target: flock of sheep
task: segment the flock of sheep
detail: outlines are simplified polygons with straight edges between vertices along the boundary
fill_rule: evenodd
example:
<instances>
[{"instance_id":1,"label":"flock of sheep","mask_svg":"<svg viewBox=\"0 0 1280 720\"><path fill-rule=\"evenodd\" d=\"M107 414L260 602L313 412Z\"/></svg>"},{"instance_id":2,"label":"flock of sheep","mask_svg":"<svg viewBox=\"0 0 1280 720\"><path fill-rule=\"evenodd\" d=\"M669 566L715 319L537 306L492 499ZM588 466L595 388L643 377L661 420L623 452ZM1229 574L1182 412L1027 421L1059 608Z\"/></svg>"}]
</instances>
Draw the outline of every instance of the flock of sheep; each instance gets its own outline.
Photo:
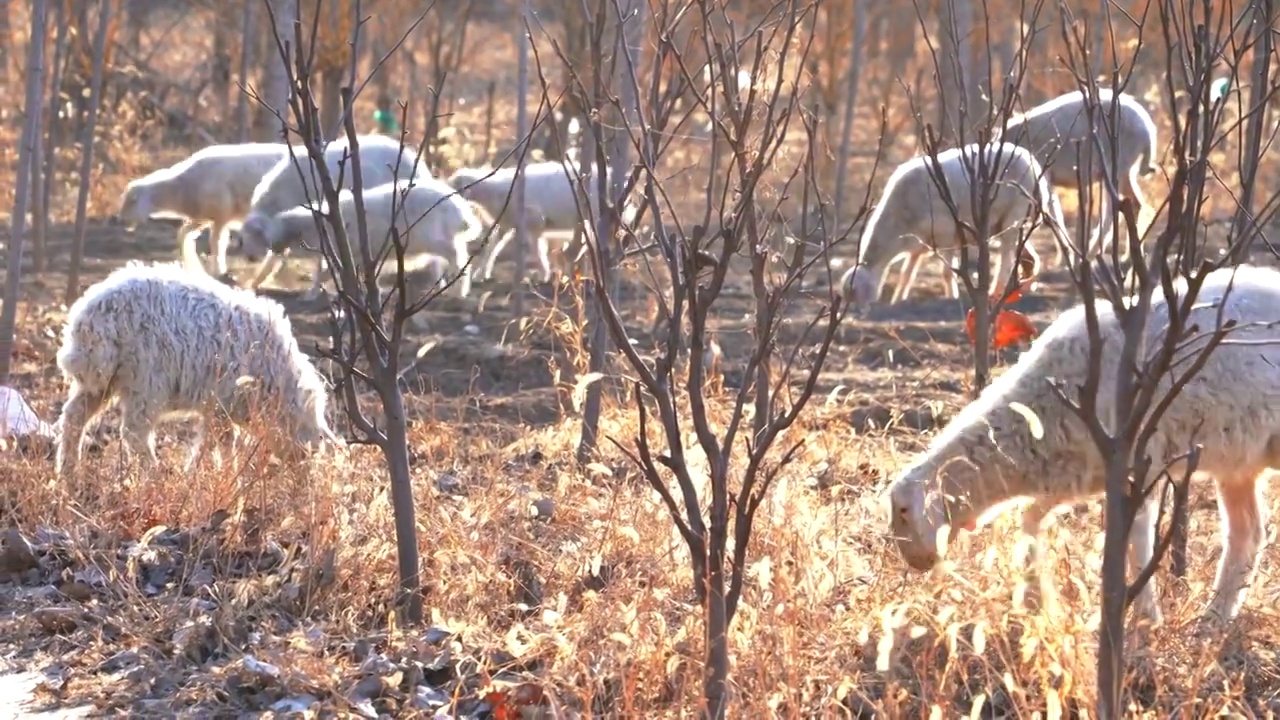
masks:
<instances>
[{"instance_id":1,"label":"flock of sheep","mask_svg":"<svg viewBox=\"0 0 1280 720\"><path fill-rule=\"evenodd\" d=\"M71 387L58 424L58 473L65 478L74 472L85 427L113 400L121 404L126 451L147 464L155 461L153 428L162 418L179 414L199 418L202 430L188 462L197 461L209 430L219 435L263 415L278 447L301 453L317 444L341 443L326 422L327 387L307 356L300 350L281 304L254 293L293 248L317 241L314 212L322 210L306 150L274 144L217 145L128 184L119 215L131 226L158 215L180 217L183 265L130 263L91 288L71 307L57 360ZM1030 496L1035 502L1023 513L1023 530L1034 540L1044 520L1063 504L1103 490L1103 464L1084 425L1055 396L1056 383L1071 387L1084 379L1091 356L1083 306L1064 312L1018 361L955 418L890 486L892 529L906 562L920 570L936 564L950 526L972 528L985 511L1012 498ZM1256 483L1268 468L1280 467L1280 347L1274 322L1280 317L1280 271L1243 265L1213 273L1202 287L1194 321L1206 328L1233 318L1243 326L1171 405L1149 447L1156 467L1179 458L1195 439L1205 443L1199 469L1217 479L1225 544L1210 614L1232 616L1264 537ZM973 222L967 196L977 157L1000 168L990 216L996 231L1022 221L1048 223L1059 248L1072 246L1052 184L1075 183L1082 142L1116 137L1121 193L1147 208L1136 179L1154 170L1156 130L1149 114L1131 96L1119 94L1113 123L1110 91L1103 91L1092 123L1087 119L1083 94L1069 93L1010 120L1006 134L985 146L971 145L939 153L936 160L961 213L960 222ZM412 252L436 258L459 274L460 293L469 293L472 248L503 215L516 170L460 170L447 181L438 180L395 141L375 135L358 138L370 238L383 238L394 221ZM954 250L960 234L929 173L930 157L904 162L891 176L863 232L858 262L841 282L855 306L878 300L894 259L907 256L893 300L905 299L922 258ZM542 271L550 276L545 233L574 231L582 221L571 171L558 161L526 165L530 237L538 239ZM197 230L210 226L214 273L225 275L229 225L240 223L243 252L261 263L249 288L233 288L204 269L193 248ZM1106 305L1098 308L1104 369L1115 372L1120 327ZM1137 563L1151 558L1155 510L1147 506L1132 530L1131 547ZM1157 296L1148 331L1153 343L1161 338L1169 299ZM325 164L335 179L349 144L337 139L324 149ZM345 170L339 215L352 222L352 171ZM1113 234L1105 218L1086 250L1099 253ZM1160 616L1151 584L1138 605L1153 620ZM511 240L508 232L484 260L483 277L491 277L495 257ZM1103 388L1098 405L1105 417L1112 417L1116 399ZM1012 267L1012 245L1004 244L1000 267ZM318 259L311 292L320 288L324 260ZM392 200L406 209L392 218Z\"/></svg>"}]
</instances>

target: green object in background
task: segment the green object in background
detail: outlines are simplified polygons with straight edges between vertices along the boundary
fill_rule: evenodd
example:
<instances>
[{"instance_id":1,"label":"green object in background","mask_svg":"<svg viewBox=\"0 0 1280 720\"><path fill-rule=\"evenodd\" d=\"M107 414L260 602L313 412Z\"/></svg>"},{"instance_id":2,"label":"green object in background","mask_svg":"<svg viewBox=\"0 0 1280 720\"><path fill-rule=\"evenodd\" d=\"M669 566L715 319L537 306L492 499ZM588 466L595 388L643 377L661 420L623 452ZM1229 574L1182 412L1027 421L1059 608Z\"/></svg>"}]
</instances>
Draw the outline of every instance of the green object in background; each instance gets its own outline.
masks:
<instances>
[{"instance_id":1,"label":"green object in background","mask_svg":"<svg viewBox=\"0 0 1280 720\"><path fill-rule=\"evenodd\" d=\"M1224 97L1230 89L1230 78L1224 77L1214 80L1211 86L1211 91L1210 98L1211 102L1215 102Z\"/></svg>"},{"instance_id":2,"label":"green object in background","mask_svg":"<svg viewBox=\"0 0 1280 720\"><path fill-rule=\"evenodd\" d=\"M387 133L399 130L399 124L391 112L379 109L373 113L374 120L378 123L380 132Z\"/></svg>"}]
</instances>

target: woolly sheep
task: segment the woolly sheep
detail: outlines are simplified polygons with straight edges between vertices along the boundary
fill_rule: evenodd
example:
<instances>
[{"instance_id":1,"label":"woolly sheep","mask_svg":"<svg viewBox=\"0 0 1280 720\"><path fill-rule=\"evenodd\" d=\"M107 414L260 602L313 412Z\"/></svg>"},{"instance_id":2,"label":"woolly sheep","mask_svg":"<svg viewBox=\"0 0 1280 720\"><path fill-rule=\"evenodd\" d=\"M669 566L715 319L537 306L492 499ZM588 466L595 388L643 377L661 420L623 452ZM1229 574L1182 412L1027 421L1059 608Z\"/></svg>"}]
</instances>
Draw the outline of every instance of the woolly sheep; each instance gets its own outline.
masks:
<instances>
[{"instance_id":1,"label":"woolly sheep","mask_svg":"<svg viewBox=\"0 0 1280 720\"><path fill-rule=\"evenodd\" d=\"M1139 232L1152 211L1138 185L1138 179L1155 171L1155 159L1158 155L1157 130L1151 115L1132 95L1120 92L1116 101L1116 124L1112 130L1113 89L1098 88L1098 105L1091 123L1086 111L1086 95L1081 91L1065 93L1008 120L1004 132L998 138L1028 148L1046 170L1051 183L1058 186L1079 187L1078 169L1091 162L1091 171L1087 183L1103 182L1105 161L1110 163L1112 138L1115 138L1117 191L1121 198L1130 197L1138 204ZM1105 251L1112 240L1113 232L1109 192L1100 192L1102 220L1090 239L1089 252ZM1062 263L1062 249L1058 247L1057 262Z\"/></svg>"},{"instance_id":2,"label":"woolly sheep","mask_svg":"<svg viewBox=\"0 0 1280 720\"><path fill-rule=\"evenodd\" d=\"M906 300L921 260L932 251L949 252L958 246L959 228L930 171L931 158L924 154L900 164L890 176L861 236L858 263L843 275L842 287L852 295L852 304L862 307L879 299L887 279L889 266L902 252L910 255L891 301ZM1040 166L1029 151L1007 142L984 145L974 144L938 152L937 161L961 221L976 227L971 196L980 190L970 181L979 171L980 148L985 159L982 171L998 178L990 193L989 228L998 234L1030 218L1034 227L1040 224L1044 215L1058 242L1068 242L1061 207ZM1016 235L1001 239L1001 272L1013 267L1018 244ZM1028 242L1025 247L1039 269L1039 259ZM955 279L947 272L953 296L958 296Z\"/></svg>"},{"instance_id":3,"label":"woolly sheep","mask_svg":"<svg viewBox=\"0 0 1280 720\"><path fill-rule=\"evenodd\" d=\"M59 477L70 478L79 460L81 440L87 424L115 400L122 405L122 436L127 450L147 467L155 462L154 429L158 422L174 416L196 416L201 426L187 464L190 469L200 456L209 424L242 426L261 412L271 433L270 446L290 448L286 454L295 457L307 443L341 443L325 421L327 394L325 382L299 347L280 303L224 284L202 272L185 271L178 263L144 264L132 261L89 289L71 306L56 360L71 388L57 424L60 437L57 459Z\"/></svg>"},{"instance_id":4,"label":"woolly sheep","mask_svg":"<svg viewBox=\"0 0 1280 720\"><path fill-rule=\"evenodd\" d=\"M526 202L526 224L529 238L537 238L538 258L546 281L552 278L547 233L575 233L582 227L585 208L584 198L577 193L577 179L570 163L556 161L527 163L524 167ZM469 168L460 168L448 179L448 183L465 198L480 205L493 219L495 223L512 222L514 217L514 186L517 168L511 167L496 170ZM514 236L514 230L503 235L488 253L484 267L483 279L491 279L496 258ZM594 205L598 193L596 184L583 173L589 197Z\"/></svg>"},{"instance_id":5,"label":"woolly sheep","mask_svg":"<svg viewBox=\"0 0 1280 720\"><path fill-rule=\"evenodd\" d=\"M297 145L292 147L292 156L287 155L268 171L253 191L251 207L241 230L243 251L250 255L266 253L269 248L270 225L278 214L288 209L322 200L317 178L313 179L314 166L305 146ZM400 141L381 135L358 136L363 187L371 188L397 180L431 176L426 167L416 161L416 151L411 147L401 148ZM324 151L325 162L334 182L338 182L341 168L341 182L338 189L350 189L354 173L348 158L350 149L348 140L344 137L326 144ZM260 277L269 258L265 258L255 274ZM318 260L316 273L321 271ZM306 182L299 173L299 166Z\"/></svg>"},{"instance_id":6,"label":"woolly sheep","mask_svg":"<svg viewBox=\"0 0 1280 720\"><path fill-rule=\"evenodd\" d=\"M889 488L892 507L890 525L904 559L915 569L928 569L938 561L937 538L941 525L970 528L989 510L1017 497L1030 497L1034 502L1023 512L1022 531L1034 543L1045 519L1067 502L1104 492L1105 464L1083 422L1054 393L1055 384L1070 393L1085 381L1091 349L1083 304L1064 312L1014 365L993 382L934 438L923 455L898 475ZM1211 354L1202 370L1170 404L1148 446L1154 469L1172 461L1171 474L1179 478L1185 466L1177 459L1197 442L1203 442L1197 471L1216 478L1224 546L1213 597L1205 614L1228 619L1235 611L1263 540L1263 510L1258 501L1258 481L1267 469L1280 467L1280 332L1275 323L1280 302L1280 270L1242 265L1215 271L1206 277L1187 323L1205 333L1232 319L1239 324ZM1097 303L1099 333L1106 343L1101 352L1103 386L1097 396L1098 412L1104 423L1114 423L1116 397L1107 389L1118 368L1122 331L1109 303ZM1141 568L1152 558L1159 492L1140 512L1129 537L1131 556ZM1157 292L1148 321L1146 347L1159 347L1167 327L1168 302ZM1161 621L1152 579L1137 600L1138 611L1154 622ZM1037 418L1043 435L1036 440L1023 407ZM1179 355L1185 357L1206 342L1203 335ZM1185 296L1186 282L1178 283L1175 292ZM1032 569L1038 564L1038 551L1032 551Z\"/></svg>"},{"instance_id":7,"label":"woolly sheep","mask_svg":"<svg viewBox=\"0 0 1280 720\"><path fill-rule=\"evenodd\" d=\"M462 271L470 261L470 247L481 235L484 227L468 202L460 197L444 182L430 177L390 183L367 189L363 193L368 235L371 244L375 249L389 236L394 210L395 226L400 232L408 254L432 254L451 258L454 269ZM289 249L299 246L319 247L315 215L312 206L305 205L279 213L266 231L271 252L278 258ZM351 239L355 240L355 195L348 190L340 194L339 211ZM466 297L470 290L470 272L461 272L458 285L461 296ZM313 279L313 290L318 290L323 278L318 269ZM263 268L255 282L267 275L270 268Z\"/></svg>"},{"instance_id":8,"label":"woolly sheep","mask_svg":"<svg viewBox=\"0 0 1280 720\"><path fill-rule=\"evenodd\" d=\"M229 226L242 221L249 212L254 191L260 180L287 155L288 147L280 143L215 144L198 151L179 163L131 181L122 196L118 216L131 230L150 217L175 217L183 220L178 237L183 260L190 269L201 267L194 243L200 230L210 226L210 248L218 275L226 275Z\"/></svg>"}]
</instances>

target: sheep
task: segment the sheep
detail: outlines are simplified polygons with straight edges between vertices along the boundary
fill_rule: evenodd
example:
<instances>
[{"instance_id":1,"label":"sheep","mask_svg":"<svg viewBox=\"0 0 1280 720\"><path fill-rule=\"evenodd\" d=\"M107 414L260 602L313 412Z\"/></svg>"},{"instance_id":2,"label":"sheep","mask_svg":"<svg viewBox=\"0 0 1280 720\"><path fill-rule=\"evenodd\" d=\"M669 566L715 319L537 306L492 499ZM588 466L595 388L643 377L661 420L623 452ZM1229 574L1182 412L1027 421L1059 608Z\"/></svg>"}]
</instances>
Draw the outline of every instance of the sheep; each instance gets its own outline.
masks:
<instances>
[{"instance_id":1,"label":"sheep","mask_svg":"<svg viewBox=\"0 0 1280 720\"><path fill-rule=\"evenodd\" d=\"M1086 95L1080 90L1063 94L1010 119L997 138L1029 149L1046 170L1053 185L1077 187L1079 182L1104 182L1104 166L1111 162L1112 138L1115 138L1117 191L1121 198L1132 198L1138 205L1138 228L1141 233L1153 211L1139 188L1138 178L1155 172L1155 160L1158 154L1157 130L1151 115L1132 95L1100 87L1092 124L1086 112ZM1113 225L1109 193L1104 190L1101 194L1102 220L1090 238L1089 253L1105 251L1113 240ZM1078 178L1078 172L1087 162L1092 165L1087 178ZM1115 130L1111 130L1113 101L1116 105ZM1060 265L1064 259L1059 246L1055 261Z\"/></svg>"},{"instance_id":2,"label":"sheep","mask_svg":"<svg viewBox=\"0 0 1280 720\"><path fill-rule=\"evenodd\" d=\"M586 210L585 199L578 191L577 179L570 163L554 161L528 163L524 167L526 202L526 224L529 238L537 238L538 257L546 282L552 279L547 233L577 233L581 227ZM465 198L481 206L497 223L514 221L514 186L517 167L494 169L460 168L448 179L448 183ZM506 232L490 250L484 264L483 279L491 279L496 258L513 237L514 232ZM595 206L598 193L596 182L583 172L590 202Z\"/></svg>"},{"instance_id":3,"label":"sheep","mask_svg":"<svg viewBox=\"0 0 1280 720\"><path fill-rule=\"evenodd\" d=\"M1032 498L1022 517L1022 531L1032 543L1032 574L1040 561L1034 543L1045 521L1064 504L1105 491L1105 465L1083 421L1055 395L1055 386L1070 392L1085 382L1091 348L1084 304L1061 314L1011 369L996 379L934 438L924 453L898 475L889 487L891 531L907 564L922 571L936 565L939 528L944 524L971 529L989 510L1016 498ZM1212 271L1205 279L1186 325L1200 327L1199 339L1185 342L1182 358L1205 348L1205 333L1232 319L1239 324L1168 407L1147 447L1155 472L1169 462L1171 475L1178 478L1185 469L1183 454L1197 442L1203 442L1197 470L1216 478L1224 544L1213 596L1204 613L1209 620L1233 617L1264 537L1257 482L1268 468L1280 468L1280 329L1275 324L1280 298L1280 270L1244 265ZM1102 385L1097 396L1099 419L1114 425L1117 399L1108 384L1118 370L1122 331L1110 303L1097 303L1098 331L1105 344L1100 352ZM1141 568L1152 558L1159 493L1140 510L1129 537L1131 556ZM1145 347L1159 347L1167 330L1169 301L1159 292L1152 300ZM1162 621L1152 579L1137 599L1138 612L1154 623ZM1175 284L1175 295L1186 296L1186 281ZM1033 435L1029 414L1038 418L1039 431Z\"/></svg>"},{"instance_id":4,"label":"sheep","mask_svg":"<svg viewBox=\"0 0 1280 720\"><path fill-rule=\"evenodd\" d=\"M242 250L250 255L266 252L269 248L270 225L278 214L291 208L322 200L311 158L305 146L297 145L292 148L292 155L287 155L268 171L253 191L251 207L242 227ZM401 179L430 177L430 172L417 160L414 148L402 147L399 141L380 135L366 135L357 137L360 154L363 187L370 188ZM349 141L344 137L327 144L324 149L325 162L334 182L339 184L339 189L350 189L354 173L349 160ZM264 258L255 273L256 283L250 286L255 289L270 276L264 272L271 257ZM321 273L322 255L317 261L315 274ZM314 286L310 295L318 294L318 286ZM299 167L306 180L299 175ZM273 263L277 270L280 264Z\"/></svg>"},{"instance_id":5,"label":"sheep","mask_svg":"<svg viewBox=\"0 0 1280 720\"><path fill-rule=\"evenodd\" d=\"M89 288L70 308L56 361L70 387L56 427L59 438L56 463L59 477L70 479L78 463L85 427L115 400L122 406L122 435L127 451L146 468L156 463L154 429L159 422L175 416L195 416L200 426L186 467L193 468L201 454L209 425L241 427L260 414L268 421L270 447L286 448L285 456L297 457L305 444L342 445L325 420L328 388L298 344L281 304L224 284L204 273L184 270L178 263L146 264L132 261Z\"/></svg>"},{"instance_id":6,"label":"sheep","mask_svg":"<svg viewBox=\"0 0 1280 720\"><path fill-rule=\"evenodd\" d=\"M196 253L195 242L200 230L210 226L210 249L215 261L216 273L226 276L229 226L241 222L249 212L255 188L263 177L288 154L288 146L280 143L215 144L201 149L179 163L131 181L122 195L118 217L131 230L150 217L176 217L184 220L178 234L181 256L189 269L203 267Z\"/></svg>"},{"instance_id":7,"label":"sheep","mask_svg":"<svg viewBox=\"0 0 1280 720\"><path fill-rule=\"evenodd\" d=\"M930 171L931 159L925 154L902 163L892 173L861 235L858 262L842 277L842 289L852 294L852 305L863 307L878 300L885 285L890 265L902 252L910 255L890 302L906 300L921 260L933 250L949 251L957 247L960 230ZM1068 242L1059 200L1043 175L1042 168L1029 151L1006 142L984 145L974 144L937 152L937 161L961 222L977 227L972 199L980 189L971 181L979 171L980 150L985 159L982 171L997 179L990 192L989 228L995 233L1005 232L1014 223L1031 219L1034 228L1045 217L1058 242ZM1001 272L1013 268L1018 237L1002 238ZM1038 272L1040 260L1028 242L1025 246ZM952 296L958 296L955 278L947 271ZM914 234L915 242L905 238Z\"/></svg>"},{"instance_id":8,"label":"sheep","mask_svg":"<svg viewBox=\"0 0 1280 720\"><path fill-rule=\"evenodd\" d=\"M428 177L390 183L363 190L363 196L369 242L376 252L389 235L395 210L395 226L400 232L408 253L440 255L450 258L454 268L461 271L467 268L470 257L470 245L478 240L483 230L483 225L468 202L443 181ZM319 203L296 207L277 214L267 228L266 237L270 251L277 258L295 246L320 246L313 206L324 212L326 205ZM354 243L356 226L355 194L345 190L340 193L338 210ZM470 272L460 272L459 294L465 298L470 293ZM313 290L318 290L323 278L318 267L313 279ZM263 267L258 278L264 277L272 268Z\"/></svg>"}]
</instances>

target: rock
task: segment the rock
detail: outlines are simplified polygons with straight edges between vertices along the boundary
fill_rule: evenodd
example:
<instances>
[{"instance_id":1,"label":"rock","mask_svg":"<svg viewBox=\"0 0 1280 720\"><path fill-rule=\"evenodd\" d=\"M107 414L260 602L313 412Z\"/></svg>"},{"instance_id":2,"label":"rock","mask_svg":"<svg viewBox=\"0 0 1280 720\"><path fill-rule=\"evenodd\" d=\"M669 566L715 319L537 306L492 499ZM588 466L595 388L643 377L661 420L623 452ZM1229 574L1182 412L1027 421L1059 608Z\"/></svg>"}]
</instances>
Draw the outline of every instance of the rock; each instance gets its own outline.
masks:
<instances>
[{"instance_id":1,"label":"rock","mask_svg":"<svg viewBox=\"0 0 1280 720\"><path fill-rule=\"evenodd\" d=\"M452 474L442 473L436 477L436 485L438 490L442 493L448 495L463 495L465 489L461 480Z\"/></svg>"},{"instance_id":2,"label":"rock","mask_svg":"<svg viewBox=\"0 0 1280 720\"><path fill-rule=\"evenodd\" d=\"M64 584L59 588L59 592L66 598L80 602L86 602L94 597L94 589L87 584L82 582L74 580Z\"/></svg>"},{"instance_id":3,"label":"rock","mask_svg":"<svg viewBox=\"0 0 1280 720\"><path fill-rule=\"evenodd\" d=\"M543 520L549 520L553 515L555 508L555 502L553 498L545 497L534 501L531 505L531 513L535 518Z\"/></svg>"},{"instance_id":4,"label":"rock","mask_svg":"<svg viewBox=\"0 0 1280 720\"><path fill-rule=\"evenodd\" d=\"M424 685L419 685L414 690L413 697L411 703L412 707L416 709L435 710L450 704L450 697L444 693L434 688Z\"/></svg>"},{"instance_id":5,"label":"rock","mask_svg":"<svg viewBox=\"0 0 1280 720\"><path fill-rule=\"evenodd\" d=\"M269 709L273 712L281 714L292 713L303 713L320 701L314 695L304 694L298 696L283 698L272 704Z\"/></svg>"},{"instance_id":6,"label":"rock","mask_svg":"<svg viewBox=\"0 0 1280 720\"><path fill-rule=\"evenodd\" d=\"M10 527L5 534L3 550L0 550L0 571L11 573L23 573L38 566L38 560L33 546L17 527Z\"/></svg>"},{"instance_id":7,"label":"rock","mask_svg":"<svg viewBox=\"0 0 1280 720\"><path fill-rule=\"evenodd\" d=\"M31 614L32 618L47 632L51 634L64 634L72 632L80 625L83 619L83 612L77 608L71 607L51 607L35 609Z\"/></svg>"}]
</instances>

